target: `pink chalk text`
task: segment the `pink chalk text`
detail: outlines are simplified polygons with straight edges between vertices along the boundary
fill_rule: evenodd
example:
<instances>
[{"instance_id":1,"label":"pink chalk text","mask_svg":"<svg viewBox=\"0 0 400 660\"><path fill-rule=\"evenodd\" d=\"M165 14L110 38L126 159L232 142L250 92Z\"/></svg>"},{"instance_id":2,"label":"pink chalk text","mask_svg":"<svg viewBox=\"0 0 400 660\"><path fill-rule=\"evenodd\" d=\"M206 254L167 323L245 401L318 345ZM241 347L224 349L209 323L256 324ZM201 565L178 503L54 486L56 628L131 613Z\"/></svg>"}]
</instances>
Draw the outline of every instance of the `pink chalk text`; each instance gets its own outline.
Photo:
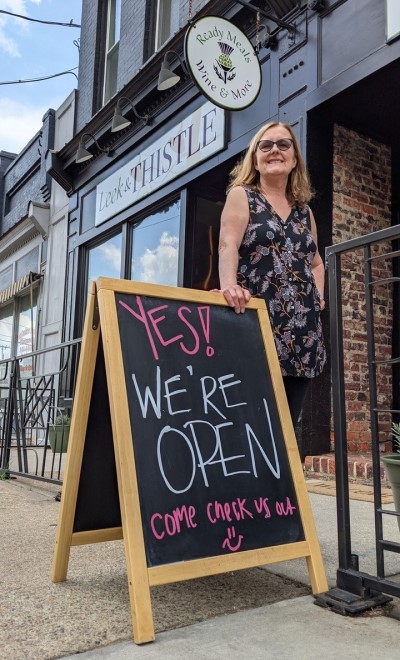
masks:
<instances>
[{"instance_id":1,"label":"pink chalk text","mask_svg":"<svg viewBox=\"0 0 400 660\"><path fill-rule=\"evenodd\" d=\"M219 523L236 523L228 526L225 531L225 535L221 542L221 547L231 552L237 552L241 547L244 538L243 534L237 533L235 525L244 520L249 520L253 521L260 516L267 520L271 519L273 510L277 517L288 517L294 515L296 508L292 503L289 496L282 500L277 500L270 506L268 497L261 496L250 502L245 498L238 497L230 501L220 502L216 500L208 502L205 506L205 524L215 525ZM189 532L197 527L200 522L196 520L197 512L195 506L186 504L164 513L156 512L150 517L150 530L157 541L165 541L169 538L185 532Z\"/></svg>"},{"instance_id":2,"label":"pink chalk text","mask_svg":"<svg viewBox=\"0 0 400 660\"><path fill-rule=\"evenodd\" d=\"M195 355L199 352L202 340L204 339L206 343L205 353L207 357L213 357L215 350L210 344L210 310L209 306L197 306L196 308L202 334L201 336L195 324L197 319L195 313L188 307L184 305L180 306L177 311L178 322L181 332L171 337L166 337L163 333L163 323L167 318L169 308L168 304L161 305L150 310L146 311L143 305L141 297L137 295L136 297L137 311L123 301L119 300L119 304L144 325L148 340L155 360L159 360L159 352L160 346L164 348L179 341L180 349L187 355Z\"/></svg>"}]
</instances>

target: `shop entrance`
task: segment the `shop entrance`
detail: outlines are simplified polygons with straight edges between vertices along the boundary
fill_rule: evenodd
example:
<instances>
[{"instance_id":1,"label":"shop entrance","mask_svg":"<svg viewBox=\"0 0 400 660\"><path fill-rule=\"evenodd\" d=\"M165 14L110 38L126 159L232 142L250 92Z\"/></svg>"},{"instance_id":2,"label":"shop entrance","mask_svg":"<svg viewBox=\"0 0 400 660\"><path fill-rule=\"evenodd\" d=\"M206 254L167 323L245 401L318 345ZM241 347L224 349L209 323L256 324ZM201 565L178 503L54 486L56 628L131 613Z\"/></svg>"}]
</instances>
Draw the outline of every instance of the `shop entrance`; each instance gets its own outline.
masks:
<instances>
[{"instance_id":1,"label":"shop entrance","mask_svg":"<svg viewBox=\"0 0 400 660\"><path fill-rule=\"evenodd\" d=\"M326 247L382 230L399 223L400 196L399 191L400 171L399 128L397 119L400 108L400 96L389 92L400 73L400 62L395 62L343 90L309 111L307 121L307 162L316 196L312 203L318 226L320 253L324 255ZM345 393L347 416L347 451L356 454L368 454L371 450L370 394L368 377L365 309L361 292L365 277L361 250L348 257L343 256L341 287L344 308ZM397 358L399 351L398 293L387 282L398 270L397 263L382 264L378 277L384 282L376 291L374 297L376 328L376 346L381 359ZM303 437L307 443L311 438L312 450L308 454L325 453L317 450L328 421L331 381L328 369L320 383L321 387L309 404L303 415ZM399 395L399 367L395 360L392 367L378 369L379 398L381 407L398 409ZM325 312L324 330L329 348L329 316ZM390 418L381 437L382 443L390 436Z\"/></svg>"},{"instance_id":2,"label":"shop entrance","mask_svg":"<svg viewBox=\"0 0 400 660\"><path fill-rule=\"evenodd\" d=\"M186 234L186 250L184 282L186 286L197 289L208 290L219 287L218 268L218 245L221 213L225 202L227 185L229 180L229 174L239 156L208 172L193 183L189 189Z\"/></svg>"}]
</instances>

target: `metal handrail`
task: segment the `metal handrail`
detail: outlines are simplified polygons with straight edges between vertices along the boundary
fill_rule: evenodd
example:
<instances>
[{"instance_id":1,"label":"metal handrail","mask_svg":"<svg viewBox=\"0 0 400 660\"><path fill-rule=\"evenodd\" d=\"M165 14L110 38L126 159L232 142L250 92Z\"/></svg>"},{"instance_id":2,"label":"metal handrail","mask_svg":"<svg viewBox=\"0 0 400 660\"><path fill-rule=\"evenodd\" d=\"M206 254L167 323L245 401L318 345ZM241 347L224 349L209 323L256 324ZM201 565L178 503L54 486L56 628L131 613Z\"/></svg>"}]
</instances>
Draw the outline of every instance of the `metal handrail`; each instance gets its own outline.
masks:
<instances>
[{"instance_id":1,"label":"metal handrail","mask_svg":"<svg viewBox=\"0 0 400 660\"><path fill-rule=\"evenodd\" d=\"M73 392L77 363L73 349L80 347L81 339L76 339L30 353L0 361L0 365L6 363L9 374L3 414L0 418L0 469L8 475L15 475L60 484L62 483L63 455L52 453L49 448L48 441L49 427L53 422L55 411L59 408L71 410L73 402ZM21 376L19 366L20 361L30 359L35 360L40 356L57 350L60 355L60 367L54 370L26 377ZM36 458L35 466L31 468L28 452L33 448Z\"/></svg>"},{"instance_id":2,"label":"metal handrail","mask_svg":"<svg viewBox=\"0 0 400 660\"><path fill-rule=\"evenodd\" d=\"M400 225L396 225L365 235L358 237L333 245L327 247L325 251L326 258L328 259L336 255L340 255L346 252L352 251L362 247L388 240L398 239L400 236ZM390 257L392 253L388 253L387 256ZM376 255L380 257L382 255Z\"/></svg>"},{"instance_id":3,"label":"metal handrail","mask_svg":"<svg viewBox=\"0 0 400 660\"><path fill-rule=\"evenodd\" d=\"M399 277L386 278L380 281L372 279L372 264L379 260L400 258L400 251L391 245L389 249L375 256L371 256L371 248L383 242L390 242L400 239L400 224L376 232L331 246L326 249L326 261L328 273L332 375L333 416L335 447L338 541L339 559L337 584L343 592L356 593L363 600L371 602L376 598L385 598L383 594L400 596L400 585L385 577L384 562L384 551L400 553L400 543L383 539L383 515L400 515L399 513L383 509L381 498L381 480L378 413L383 412L398 414L399 410L392 408L382 409L378 407L376 366L380 364L397 365L400 361L399 357L383 360L376 359L374 335L374 312L373 289L376 284L389 281L395 283L400 281ZM365 293L371 426L374 497L376 564L376 576L368 575L358 570L358 557L352 552L347 442L347 422L346 417L343 332L342 286L341 255L363 248L364 278L364 289ZM352 610L344 595L342 604L336 610L348 613ZM328 592L324 604L332 605L332 596ZM335 592L336 602L342 598Z\"/></svg>"}]
</instances>

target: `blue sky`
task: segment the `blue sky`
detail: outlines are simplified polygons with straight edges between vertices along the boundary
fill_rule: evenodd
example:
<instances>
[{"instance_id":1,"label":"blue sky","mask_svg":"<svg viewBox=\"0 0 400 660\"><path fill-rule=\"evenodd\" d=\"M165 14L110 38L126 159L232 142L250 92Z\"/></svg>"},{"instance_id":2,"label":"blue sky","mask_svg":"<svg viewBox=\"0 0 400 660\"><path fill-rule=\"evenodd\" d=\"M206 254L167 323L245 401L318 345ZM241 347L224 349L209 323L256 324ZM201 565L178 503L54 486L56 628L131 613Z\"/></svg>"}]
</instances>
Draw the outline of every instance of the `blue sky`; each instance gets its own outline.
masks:
<instances>
[{"instance_id":1,"label":"blue sky","mask_svg":"<svg viewBox=\"0 0 400 660\"><path fill-rule=\"evenodd\" d=\"M12 17L0 13L0 82L29 79L47 76L77 67L79 62L79 50L73 42L79 39L81 31L77 28L46 25ZM40 129L42 117L49 108L57 109L68 95L77 86L77 80L71 73L47 81L8 85L0 85L0 150L9 151L18 153ZM80 24L82 0L0 0L0 9L32 18L41 20Z\"/></svg>"}]
</instances>

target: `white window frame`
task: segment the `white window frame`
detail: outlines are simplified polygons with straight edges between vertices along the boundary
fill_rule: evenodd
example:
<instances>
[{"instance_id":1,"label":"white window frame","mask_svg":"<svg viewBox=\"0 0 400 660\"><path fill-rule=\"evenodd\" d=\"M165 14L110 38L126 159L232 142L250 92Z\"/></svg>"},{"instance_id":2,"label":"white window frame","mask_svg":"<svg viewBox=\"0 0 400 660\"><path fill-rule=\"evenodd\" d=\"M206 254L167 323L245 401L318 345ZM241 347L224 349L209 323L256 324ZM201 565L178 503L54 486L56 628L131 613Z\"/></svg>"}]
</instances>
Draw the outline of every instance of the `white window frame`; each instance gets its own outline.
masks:
<instances>
[{"instance_id":1,"label":"white window frame","mask_svg":"<svg viewBox=\"0 0 400 660\"><path fill-rule=\"evenodd\" d=\"M108 0L107 13L107 24L106 35L105 58L103 92L103 105L107 103L117 91L117 79L114 80L112 76L117 75L119 50L121 10L121 0ZM117 59L117 70L113 72L112 68L115 58ZM116 90L110 91L112 81Z\"/></svg>"},{"instance_id":2,"label":"white window frame","mask_svg":"<svg viewBox=\"0 0 400 660\"><path fill-rule=\"evenodd\" d=\"M161 47L178 28L179 20L179 0L157 0L157 5L155 23L154 48L154 52L158 51ZM168 20L168 34L166 34L165 27L165 21ZM174 24L174 12L178 11L178 13ZM163 29L164 27L164 35L163 33Z\"/></svg>"},{"instance_id":3,"label":"white window frame","mask_svg":"<svg viewBox=\"0 0 400 660\"><path fill-rule=\"evenodd\" d=\"M398 0L386 0L386 41L389 42L396 39L400 36L400 8Z\"/></svg>"}]
</instances>

